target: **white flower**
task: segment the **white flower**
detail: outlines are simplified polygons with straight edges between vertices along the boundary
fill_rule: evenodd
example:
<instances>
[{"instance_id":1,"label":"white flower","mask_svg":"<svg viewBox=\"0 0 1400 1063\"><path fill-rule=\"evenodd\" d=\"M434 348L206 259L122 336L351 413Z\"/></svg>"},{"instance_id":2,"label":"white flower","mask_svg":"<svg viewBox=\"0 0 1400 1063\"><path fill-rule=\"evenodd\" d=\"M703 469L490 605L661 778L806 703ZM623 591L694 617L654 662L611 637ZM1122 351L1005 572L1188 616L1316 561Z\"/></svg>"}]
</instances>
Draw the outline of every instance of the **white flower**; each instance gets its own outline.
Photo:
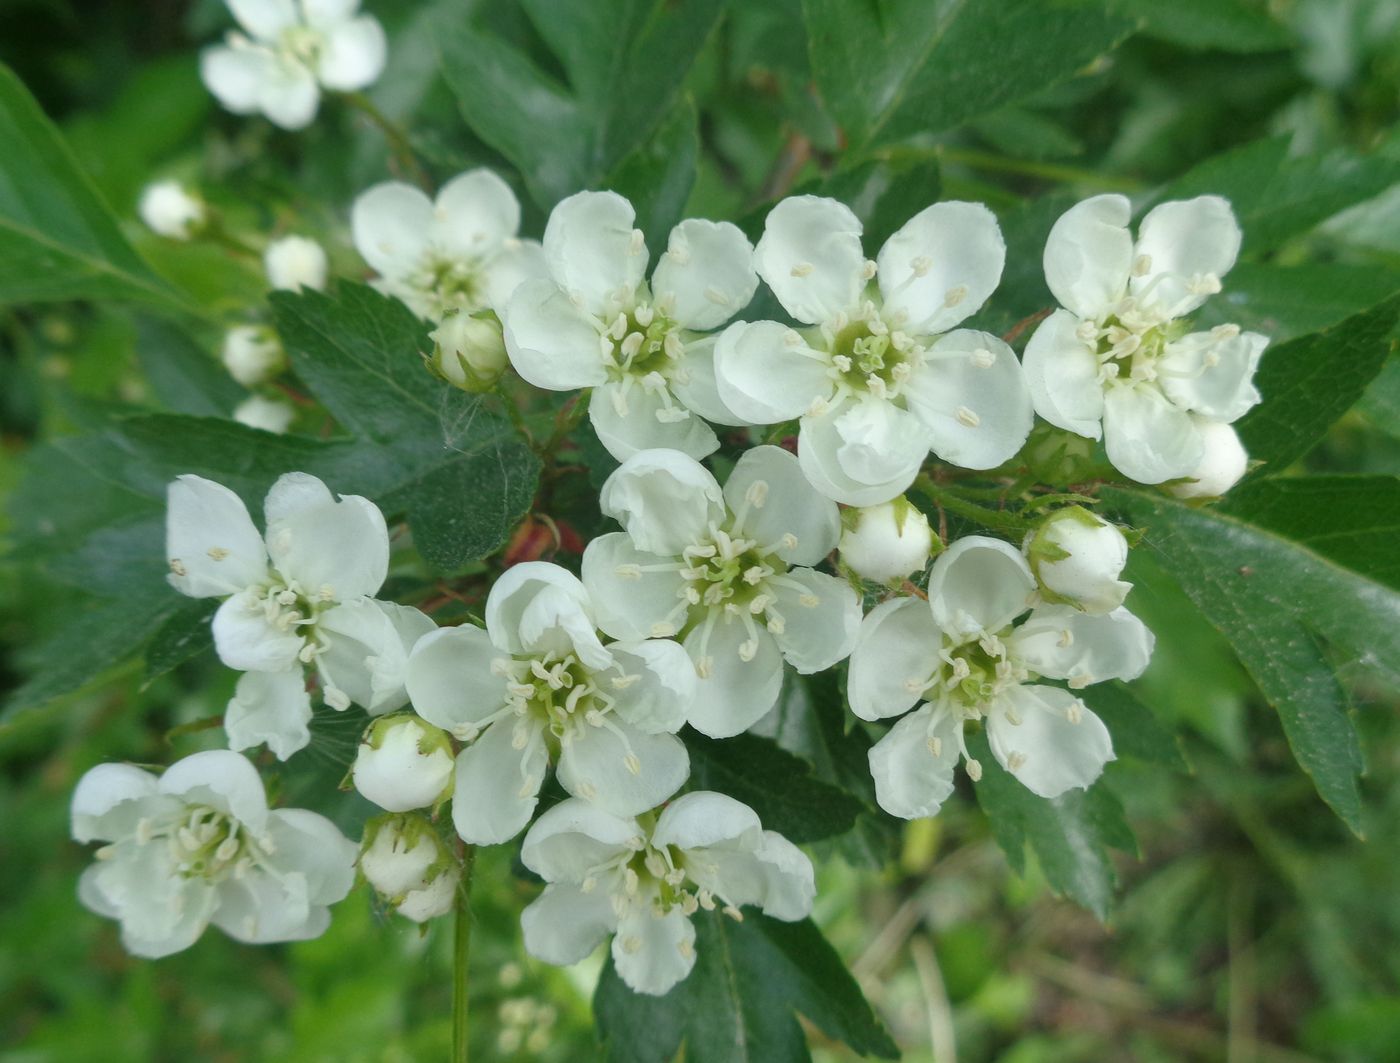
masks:
<instances>
[{"instance_id":1,"label":"white flower","mask_svg":"<svg viewBox=\"0 0 1400 1063\"><path fill-rule=\"evenodd\" d=\"M203 201L188 192L177 180L164 180L147 185L142 193L138 207L138 212L143 222L158 235L177 240L188 240L206 220L206 209Z\"/></svg>"},{"instance_id":2,"label":"white flower","mask_svg":"<svg viewBox=\"0 0 1400 1063\"><path fill-rule=\"evenodd\" d=\"M1090 613L1106 613L1122 605L1133 584L1118 579L1127 561L1129 547L1126 539L1117 527L1079 505L1060 509L1045 519L1037 530L1027 536L1023 544L1023 552L1040 587L1043 600L1057 604L1071 605Z\"/></svg>"},{"instance_id":3,"label":"white flower","mask_svg":"<svg viewBox=\"0 0 1400 1063\"><path fill-rule=\"evenodd\" d=\"M869 753L878 803L891 814L909 819L934 815L953 789L953 772L960 755L967 759L963 722L981 718L996 760L1036 795L1050 799L1074 788L1087 788L1114 757L1110 736L1102 722L1070 691L1036 682L1039 677L1067 681L1071 690L1104 680L1136 678L1146 667L1155 640L1139 619L1121 607L1099 616L1064 606L1039 606L1017 627L1012 622L1026 611L1037 586L1025 560L1011 545L985 536L960 538L933 564L926 602L911 598L892 599L876 607L865 619L850 665L848 693L852 711L867 721L899 716L921 702L922 706L900 719ZM981 765L968 757L968 774L980 779Z\"/></svg>"},{"instance_id":4,"label":"white flower","mask_svg":"<svg viewBox=\"0 0 1400 1063\"><path fill-rule=\"evenodd\" d=\"M374 82L385 67L386 43L382 27L372 16L356 15L360 0L226 0L242 31L230 31L224 44L203 49L199 67L204 84L226 109L241 115L261 113L281 128L293 130L308 126L316 115L322 88L338 93L360 90Z\"/></svg>"},{"instance_id":5,"label":"white flower","mask_svg":"<svg viewBox=\"0 0 1400 1063\"><path fill-rule=\"evenodd\" d=\"M259 774L243 756L227 751L206 751L179 760L158 778L129 764L102 764L87 772L78 783L71 804L72 835L78 842L106 841L79 881L79 899L95 913L119 920L123 945L134 954L155 959L191 946L210 922L239 941L255 943L317 938L329 924L328 906L344 898L353 884L357 848L324 817L302 809L269 810Z\"/></svg>"},{"instance_id":6,"label":"white flower","mask_svg":"<svg viewBox=\"0 0 1400 1063\"><path fill-rule=\"evenodd\" d=\"M719 441L701 417L723 424L743 424L718 401L713 382L713 337L703 334L721 326L747 305L757 287L750 244L735 225L694 219L683 220L670 233L668 246L646 284L648 256L643 233L634 227L635 212L629 201L612 192L580 192L558 203L550 215L543 242L550 278L523 283L503 312L505 339L511 362L523 378L539 387L560 391L593 388L588 413L599 438L612 455L622 461L641 449L669 447L698 458L715 451Z\"/></svg>"},{"instance_id":7,"label":"white flower","mask_svg":"<svg viewBox=\"0 0 1400 1063\"><path fill-rule=\"evenodd\" d=\"M315 239L294 235L290 235L269 243L264 253L264 266L270 285L277 290L325 289L328 271L328 259L324 249Z\"/></svg>"},{"instance_id":8,"label":"white flower","mask_svg":"<svg viewBox=\"0 0 1400 1063\"><path fill-rule=\"evenodd\" d=\"M409 645L433 623L417 611L367 598L382 586L388 563L388 535L382 514L369 500L353 495L336 500L319 479L304 473L287 473L274 484L265 501L266 543L237 495L221 485L194 475L179 476L168 488L167 543L171 585L194 598L227 597L213 618L214 642L220 658L229 667L245 671L224 718L231 746L238 750L266 741L282 760L307 743L310 702L302 675L302 664L315 663L326 704L344 710L354 699L372 712L386 712L404 703L403 676Z\"/></svg>"},{"instance_id":9,"label":"white flower","mask_svg":"<svg viewBox=\"0 0 1400 1063\"><path fill-rule=\"evenodd\" d=\"M453 385L468 391L484 391L496 382L509 364L499 318L490 311L471 312L459 311L447 316L430 336L435 342L434 363L439 373Z\"/></svg>"},{"instance_id":10,"label":"white flower","mask_svg":"<svg viewBox=\"0 0 1400 1063\"><path fill-rule=\"evenodd\" d=\"M848 582L812 570L836 545L840 524L836 505L817 493L801 474L796 458L779 447L760 446L744 453L722 491L712 475L692 458L673 450L643 451L624 462L602 487L601 508L627 529L592 540L585 552L581 572L596 605L600 628L617 638L680 637L701 680L690 724L709 737L729 737L746 730L777 703L785 659L803 674L824 670L849 655L859 629L861 603Z\"/></svg>"},{"instance_id":11,"label":"white flower","mask_svg":"<svg viewBox=\"0 0 1400 1063\"><path fill-rule=\"evenodd\" d=\"M354 786L364 797L389 812L403 812L435 805L450 793L454 766L451 744L445 732L411 715L394 715L380 718L370 725L361 741L351 771Z\"/></svg>"},{"instance_id":12,"label":"white flower","mask_svg":"<svg viewBox=\"0 0 1400 1063\"><path fill-rule=\"evenodd\" d=\"M352 208L353 241L362 258L380 274L375 286L401 300L423 318L439 323L450 310L469 312L488 308L498 311L523 280L544 274L543 256L538 243L517 238L521 208L512 190L498 175L484 168L462 173L445 184L432 201L417 187L401 182L384 182L359 195Z\"/></svg>"},{"instance_id":13,"label":"white flower","mask_svg":"<svg viewBox=\"0 0 1400 1063\"><path fill-rule=\"evenodd\" d=\"M521 913L525 947L536 958L561 966L581 961L611 934L613 960L619 975L634 992L661 996L688 975L695 963L693 913L718 908L738 920L743 906L755 906L774 918L793 922L809 916L815 892L813 868L805 854L778 833L763 830L758 816L746 805L719 793L700 791L686 794L667 805L649 829L636 819L622 818L577 800L566 800L543 814L526 835L521 852L521 862L548 882L543 894Z\"/></svg>"},{"instance_id":14,"label":"white flower","mask_svg":"<svg viewBox=\"0 0 1400 1063\"><path fill-rule=\"evenodd\" d=\"M929 561L933 548L933 535L927 516L901 496L893 501L862 509L846 511L843 515L843 530L839 545L842 562L863 579L892 583L922 571Z\"/></svg>"},{"instance_id":15,"label":"white flower","mask_svg":"<svg viewBox=\"0 0 1400 1063\"><path fill-rule=\"evenodd\" d=\"M799 455L804 473L828 498L863 507L892 499L908 487L931 450L945 461L972 469L992 468L1013 456L1027 437L1034 417L1021 368L1010 348L996 336L969 330L947 331L981 308L1000 280L1006 249L994 216L982 204L942 202L922 210L886 241L875 263L863 257L860 220L846 207L833 199L799 195L782 201L770 212L755 255L758 272L791 316L810 328L796 330L770 320L732 325L716 344L715 371L719 397L738 417L759 425L800 418Z\"/></svg>"},{"instance_id":16,"label":"white flower","mask_svg":"<svg viewBox=\"0 0 1400 1063\"><path fill-rule=\"evenodd\" d=\"M556 762L558 780L566 791L622 815L634 815L660 804L683 784L690 770L686 749L674 733L684 724L695 695L695 672L681 647L673 642L640 638L604 645L597 636L594 608L582 583L561 567L533 561L509 568L491 588L486 605L485 630L469 625L438 630L419 641L409 661L407 688L416 712L468 745L457 755L452 817L460 837L472 844L496 844L512 838L530 821L549 762Z\"/></svg>"},{"instance_id":17,"label":"white flower","mask_svg":"<svg viewBox=\"0 0 1400 1063\"><path fill-rule=\"evenodd\" d=\"M429 821L419 814L378 816L367 823L360 858L360 869L367 882L401 914L417 922L423 922L451 911L460 876L458 863Z\"/></svg>"},{"instance_id":18,"label":"white flower","mask_svg":"<svg viewBox=\"0 0 1400 1063\"><path fill-rule=\"evenodd\" d=\"M1248 456L1236 432L1231 425L1198 417L1193 419L1202 442L1202 454L1199 462L1183 482L1170 485L1169 491L1178 498L1211 498L1221 496L1243 477L1248 467Z\"/></svg>"},{"instance_id":19,"label":"white flower","mask_svg":"<svg viewBox=\"0 0 1400 1063\"><path fill-rule=\"evenodd\" d=\"M226 333L221 351L223 364L235 380L246 387L255 387L280 371L285 365L285 355L279 339L273 329L260 325L240 325L232 328Z\"/></svg>"},{"instance_id":20,"label":"white flower","mask_svg":"<svg viewBox=\"0 0 1400 1063\"><path fill-rule=\"evenodd\" d=\"M1048 285L1062 306L1039 326L1025 349L1024 364L1036 411L1054 425L1093 439L1103 438L1109 461L1129 478L1144 483L1157 483L1190 475L1203 459L1202 420L1233 423L1260 400L1252 379L1267 338L1229 325L1194 333L1183 318L1221 288L1221 278L1236 261L1242 236L1228 201L1214 196L1162 203L1144 217L1136 244L1129 229L1130 203L1120 195L1103 195L1080 202L1055 222L1045 248L1044 267Z\"/></svg>"},{"instance_id":21,"label":"white flower","mask_svg":"<svg viewBox=\"0 0 1400 1063\"><path fill-rule=\"evenodd\" d=\"M295 417L295 411L289 403L253 395L243 401L233 410L232 417L238 423L275 434L284 434Z\"/></svg>"}]
</instances>

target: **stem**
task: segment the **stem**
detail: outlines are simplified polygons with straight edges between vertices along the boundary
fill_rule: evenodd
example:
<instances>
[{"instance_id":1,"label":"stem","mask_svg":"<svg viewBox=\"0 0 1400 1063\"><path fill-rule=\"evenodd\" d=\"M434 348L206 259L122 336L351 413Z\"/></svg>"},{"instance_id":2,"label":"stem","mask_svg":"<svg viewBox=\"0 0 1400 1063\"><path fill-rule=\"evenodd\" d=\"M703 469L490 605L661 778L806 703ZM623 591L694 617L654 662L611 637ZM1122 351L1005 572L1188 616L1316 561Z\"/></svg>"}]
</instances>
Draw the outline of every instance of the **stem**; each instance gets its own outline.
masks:
<instances>
[{"instance_id":1,"label":"stem","mask_svg":"<svg viewBox=\"0 0 1400 1063\"><path fill-rule=\"evenodd\" d=\"M346 101L361 112L375 126L380 130L388 143L400 167L409 174L431 196L432 184L425 170L419 161L406 133L397 123L382 112L364 92L356 91L343 94Z\"/></svg>"},{"instance_id":2,"label":"stem","mask_svg":"<svg viewBox=\"0 0 1400 1063\"><path fill-rule=\"evenodd\" d=\"M470 891L475 852L473 846L468 845L461 850L462 870L455 905L453 1006L453 1063L468 1063L469 1059L469 964L471 933Z\"/></svg>"},{"instance_id":3,"label":"stem","mask_svg":"<svg viewBox=\"0 0 1400 1063\"><path fill-rule=\"evenodd\" d=\"M1032 526L1032 522L1011 513L986 507L966 500L951 490L940 487L927 476L921 476L916 482L915 487L926 495L939 507L976 521L986 527L1016 532L1026 531Z\"/></svg>"},{"instance_id":4,"label":"stem","mask_svg":"<svg viewBox=\"0 0 1400 1063\"><path fill-rule=\"evenodd\" d=\"M888 153L892 157L896 155L926 156L930 154L943 161L992 172L1012 173L1046 180L1130 192L1142 189L1142 183L1131 178L1105 174L1070 166L1004 157L993 153L938 144L931 149L907 148L895 149Z\"/></svg>"}]
</instances>

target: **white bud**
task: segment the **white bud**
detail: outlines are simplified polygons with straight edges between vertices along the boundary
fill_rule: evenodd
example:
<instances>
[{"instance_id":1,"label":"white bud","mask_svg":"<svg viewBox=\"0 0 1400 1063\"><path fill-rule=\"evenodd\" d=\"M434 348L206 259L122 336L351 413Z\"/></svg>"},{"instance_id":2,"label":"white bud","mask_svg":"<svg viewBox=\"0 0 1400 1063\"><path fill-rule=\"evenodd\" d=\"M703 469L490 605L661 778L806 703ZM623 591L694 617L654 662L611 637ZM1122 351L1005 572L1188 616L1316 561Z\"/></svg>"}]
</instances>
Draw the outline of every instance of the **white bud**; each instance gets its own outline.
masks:
<instances>
[{"instance_id":1,"label":"white bud","mask_svg":"<svg viewBox=\"0 0 1400 1063\"><path fill-rule=\"evenodd\" d=\"M285 356L278 337L269 327L253 325L241 325L230 329L225 337L221 352L222 361L232 377L246 387L253 387L265 381L282 369L285 363Z\"/></svg>"},{"instance_id":2,"label":"white bud","mask_svg":"<svg viewBox=\"0 0 1400 1063\"><path fill-rule=\"evenodd\" d=\"M444 378L462 390L477 391L489 388L501 375L508 363L501 325L494 314L488 311L478 314L460 312L447 317L430 335L437 345L434 354L435 365Z\"/></svg>"},{"instance_id":3,"label":"white bud","mask_svg":"<svg viewBox=\"0 0 1400 1063\"><path fill-rule=\"evenodd\" d=\"M933 536L927 517L901 497L891 502L847 512L839 545L842 561L861 577L880 582L893 582L923 569L933 550Z\"/></svg>"},{"instance_id":4,"label":"white bud","mask_svg":"<svg viewBox=\"0 0 1400 1063\"><path fill-rule=\"evenodd\" d=\"M1119 579L1128 557L1128 544L1120 529L1082 507L1073 506L1058 510L1045 520L1037 531L1026 537L1023 550L1046 598L1055 603L1072 605L1092 614L1107 613L1121 605L1132 585Z\"/></svg>"},{"instance_id":5,"label":"white bud","mask_svg":"<svg viewBox=\"0 0 1400 1063\"><path fill-rule=\"evenodd\" d=\"M264 265L269 283L274 289L295 291L304 288L323 290L326 284L328 271L327 253L318 242L306 237L290 235L269 243L264 254Z\"/></svg>"},{"instance_id":6,"label":"white bud","mask_svg":"<svg viewBox=\"0 0 1400 1063\"><path fill-rule=\"evenodd\" d=\"M143 222L158 235L177 240L188 240L196 229L203 225L206 217L205 206L201 200L187 191L178 181L166 180L150 184L144 189L139 202L138 211Z\"/></svg>"},{"instance_id":7,"label":"white bud","mask_svg":"<svg viewBox=\"0 0 1400 1063\"><path fill-rule=\"evenodd\" d=\"M445 914L452 910L460 875L456 868L452 867L442 872L423 888L407 893L397 907L399 914L420 923Z\"/></svg>"},{"instance_id":8,"label":"white bud","mask_svg":"<svg viewBox=\"0 0 1400 1063\"><path fill-rule=\"evenodd\" d=\"M361 872L368 883L406 917L419 922L444 914L452 908L460 873L456 860L429 822L419 814L381 816L368 822L359 864Z\"/></svg>"},{"instance_id":9,"label":"white bud","mask_svg":"<svg viewBox=\"0 0 1400 1063\"><path fill-rule=\"evenodd\" d=\"M1223 495L1244 475L1248 467L1248 457L1232 425L1196 417L1195 422L1204 446L1202 460L1187 481L1169 487L1170 492L1178 498L1211 498Z\"/></svg>"},{"instance_id":10,"label":"white bud","mask_svg":"<svg viewBox=\"0 0 1400 1063\"><path fill-rule=\"evenodd\" d=\"M367 731L359 747L351 774L356 789L369 800L389 811L402 812L434 805L450 791L455 765L446 733L412 715L390 715L376 720Z\"/></svg>"},{"instance_id":11,"label":"white bud","mask_svg":"<svg viewBox=\"0 0 1400 1063\"><path fill-rule=\"evenodd\" d=\"M295 416L295 410L289 403L265 398L254 394L236 407L232 415L234 420L244 425L276 434L285 433Z\"/></svg>"}]
</instances>

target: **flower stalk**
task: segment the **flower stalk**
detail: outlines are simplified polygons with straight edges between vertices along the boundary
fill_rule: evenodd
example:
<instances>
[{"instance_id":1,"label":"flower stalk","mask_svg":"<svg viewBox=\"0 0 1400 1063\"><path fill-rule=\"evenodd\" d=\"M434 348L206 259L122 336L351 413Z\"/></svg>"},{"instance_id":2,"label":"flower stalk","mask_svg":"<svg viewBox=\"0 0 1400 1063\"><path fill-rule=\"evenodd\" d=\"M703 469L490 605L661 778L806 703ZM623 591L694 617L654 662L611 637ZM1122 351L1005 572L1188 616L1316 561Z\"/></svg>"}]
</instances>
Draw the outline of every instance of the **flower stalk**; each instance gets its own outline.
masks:
<instances>
[{"instance_id":1,"label":"flower stalk","mask_svg":"<svg viewBox=\"0 0 1400 1063\"><path fill-rule=\"evenodd\" d=\"M462 868L460 882L456 896L453 959L453 1063L469 1063L469 966L471 935L470 893L475 854L475 846L465 845L461 852Z\"/></svg>"}]
</instances>

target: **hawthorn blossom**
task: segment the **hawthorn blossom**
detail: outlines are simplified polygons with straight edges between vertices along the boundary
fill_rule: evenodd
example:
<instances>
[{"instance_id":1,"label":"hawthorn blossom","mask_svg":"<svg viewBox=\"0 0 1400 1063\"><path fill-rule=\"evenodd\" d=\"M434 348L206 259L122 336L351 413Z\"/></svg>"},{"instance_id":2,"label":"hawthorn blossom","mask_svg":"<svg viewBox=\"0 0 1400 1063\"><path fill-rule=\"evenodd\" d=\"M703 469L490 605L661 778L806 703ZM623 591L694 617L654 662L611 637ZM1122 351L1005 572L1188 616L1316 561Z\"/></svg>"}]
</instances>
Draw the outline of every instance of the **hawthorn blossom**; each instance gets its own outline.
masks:
<instances>
[{"instance_id":1,"label":"hawthorn blossom","mask_svg":"<svg viewBox=\"0 0 1400 1063\"><path fill-rule=\"evenodd\" d=\"M386 39L379 22L369 15L356 15L360 0L226 0L241 29L228 32L224 44L202 50L199 69L205 85L226 109L240 115L261 113L283 129L296 130L308 126L317 113L322 88L336 92L355 92L373 83L383 70L386 57Z\"/></svg>"},{"instance_id":2,"label":"hawthorn blossom","mask_svg":"<svg viewBox=\"0 0 1400 1063\"><path fill-rule=\"evenodd\" d=\"M539 243L518 238L520 207L513 191L498 175L484 168L461 173L446 183L432 201L417 187L398 181L380 183L358 196L352 208L352 233L356 250L380 276L374 286L406 303L420 318L439 323L452 311L467 312L489 309L498 311L525 278L543 275L544 265Z\"/></svg>"},{"instance_id":3,"label":"hawthorn blossom","mask_svg":"<svg viewBox=\"0 0 1400 1063\"><path fill-rule=\"evenodd\" d=\"M1035 794L1048 799L1091 784L1114 755L1107 727L1072 691L1103 680L1136 678L1146 667L1155 641L1149 630L1123 607L1097 616L1063 605L1037 605L1021 624L1012 626L1031 604L1037 584L1023 556L1009 544L981 535L956 540L933 564L926 601L902 597L880 604L866 617L850 665L848 692L851 709L866 721L903 716L868 753L879 805L891 814L909 819L934 815L953 790L953 771L961 755L974 782L981 777L981 765L968 755L963 733L965 721L981 720L996 761ZM1042 678L1067 681L1068 690L1038 682Z\"/></svg>"},{"instance_id":4,"label":"hawthorn blossom","mask_svg":"<svg viewBox=\"0 0 1400 1063\"><path fill-rule=\"evenodd\" d=\"M143 222L158 235L181 241L189 240L207 221L207 209L203 201L175 180L162 180L148 185L143 189L138 206L138 212Z\"/></svg>"},{"instance_id":5,"label":"hawthorn blossom","mask_svg":"<svg viewBox=\"0 0 1400 1063\"><path fill-rule=\"evenodd\" d=\"M804 474L826 496L849 505L868 506L893 499L910 485L930 451L949 463L973 469L994 468L1014 455L1027 438L1033 418L1029 394L1016 356L1002 340L984 332L950 329L977 311L999 284L1006 250L995 216L979 203L936 203L917 214L886 241L875 262L864 258L861 223L850 209L833 199L802 195L783 200L770 212L755 257L757 271L800 327L769 321L738 323L723 332L715 347L715 374L719 399L738 417L755 424L773 424L800 417L798 452Z\"/></svg>"},{"instance_id":6,"label":"hawthorn blossom","mask_svg":"<svg viewBox=\"0 0 1400 1063\"><path fill-rule=\"evenodd\" d=\"M645 448L672 448L697 458L713 453L719 442L702 417L722 424L743 424L719 400L713 386L713 336L708 336L746 306L757 287L750 244L735 225L688 218L671 230L667 249L646 282L648 256L643 232L634 227L635 211L626 198L611 192L580 192L560 202L550 214L543 242L549 277L522 284L503 312L506 347L513 365L523 378L539 387L559 391L592 388L588 414L601 442L620 461Z\"/></svg>"},{"instance_id":7,"label":"hawthorn blossom","mask_svg":"<svg viewBox=\"0 0 1400 1063\"><path fill-rule=\"evenodd\" d=\"M265 501L266 538L258 532L240 498L224 486L194 475L179 476L168 487L167 549L172 587L193 598L224 598L212 621L215 647L224 665L244 672L223 719L232 749L243 749L265 742L283 760L308 743L311 709L302 666L314 664L326 705L343 710L354 701L373 714L388 712L406 702L403 684L409 646L434 624L417 610L369 598L385 581L389 548L384 516L369 499L344 495L337 501L323 482L307 473L286 473L273 485Z\"/></svg>"},{"instance_id":8,"label":"hawthorn blossom","mask_svg":"<svg viewBox=\"0 0 1400 1063\"><path fill-rule=\"evenodd\" d=\"M264 325L238 325L229 329L225 335L220 354L224 366L237 382L249 388L262 384L286 368L286 356L279 338L274 330Z\"/></svg>"},{"instance_id":9,"label":"hawthorn blossom","mask_svg":"<svg viewBox=\"0 0 1400 1063\"><path fill-rule=\"evenodd\" d=\"M583 584L567 570L545 562L526 562L508 569L494 584L486 601L485 630L471 625L440 629L419 641L409 661L407 688L417 714L466 745L456 757L452 815L458 834L470 844L496 844L513 838L531 820L548 765L556 763L558 780L566 791L620 815L633 815L660 804L683 784L689 772L689 754L674 733L685 723L695 695L696 679L691 663L677 643L641 637L605 644L598 638L595 607Z\"/></svg>"},{"instance_id":10,"label":"hawthorn blossom","mask_svg":"<svg viewBox=\"0 0 1400 1063\"><path fill-rule=\"evenodd\" d=\"M284 434L295 418L295 410L289 403L265 398L259 395L252 395L239 404L232 412L232 419L238 423L274 434Z\"/></svg>"},{"instance_id":11,"label":"hawthorn blossom","mask_svg":"<svg viewBox=\"0 0 1400 1063\"><path fill-rule=\"evenodd\" d=\"M297 291L306 288L322 291L326 285L329 263L325 250L316 240L296 235L289 235L270 242L264 253L264 269L272 289Z\"/></svg>"},{"instance_id":12,"label":"hawthorn blossom","mask_svg":"<svg viewBox=\"0 0 1400 1063\"><path fill-rule=\"evenodd\" d=\"M454 769L453 751L447 734L410 713L383 716L373 722L362 737L350 774L355 789L364 797L389 812L403 812L435 806L450 793Z\"/></svg>"},{"instance_id":13,"label":"hawthorn blossom","mask_svg":"<svg viewBox=\"0 0 1400 1063\"><path fill-rule=\"evenodd\" d=\"M1179 499L1212 498L1221 496L1243 477L1248 468L1248 456L1234 428L1229 424L1207 420L1197 417L1194 420L1202 442L1202 455L1197 465L1184 479L1169 486L1169 491Z\"/></svg>"},{"instance_id":14,"label":"hawthorn blossom","mask_svg":"<svg viewBox=\"0 0 1400 1063\"><path fill-rule=\"evenodd\" d=\"M582 574L597 609L599 627L616 638L678 637L701 677L690 725L714 738L730 737L747 729L775 705L782 682L784 658L802 674L820 672L846 657L855 643L861 617L860 600L846 581L812 570L836 545L841 527L836 505L813 490L790 453L774 446L759 446L741 456L723 489L696 460L674 450L645 450L626 460L603 484L601 510L619 521L626 531L595 538L584 552Z\"/></svg>"},{"instance_id":15,"label":"hawthorn blossom","mask_svg":"<svg viewBox=\"0 0 1400 1063\"><path fill-rule=\"evenodd\" d=\"M1221 289L1221 278L1235 263L1242 236L1228 201L1215 195L1159 204L1144 217L1135 242L1129 227L1132 207L1122 195L1102 195L1083 201L1064 214L1053 226L1044 253L1045 280L1062 307L1040 324L1025 349L1024 366L1036 411L1055 426L1103 442L1110 462L1133 481L1155 484L1191 475L1203 459L1206 424L1235 422L1261 399L1252 379L1268 338L1230 324L1195 333L1185 318Z\"/></svg>"},{"instance_id":16,"label":"hawthorn blossom","mask_svg":"<svg viewBox=\"0 0 1400 1063\"><path fill-rule=\"evenodd\" d=\"M268 810L262 779L249 761L235 752L216 750L192 754L169 767L159 778L130 764L102 764L83 774L71 800L71 831L78 843L105 842L79 881L79 900L94 913L120 921L123 946L136 955L156 959L192 945L210 922L238 941L255 944L316 938L329 926L328 906L344 898L353 884L357 847L323 816L301 809Z\"/></svg>"},{"instance_id":17,"label":"hawthorn blossom","mask_svg":"<svg viewBox=\"0 0 1400 1063\"><path fill-rule=\"evenodd\" d=\"M895 583L923 571L934 549L934 536L926 515L901 496L892 501L861 509L847 509L842 515L843 530L839 543L841 561L861 578L884 583Z\"/></svg>"},{"instance_id":18,"label":"hawthorn blossom","mask_svg":"<svg viewBox=\"0 0 1400 1063\"><path fill-rule=\"evenodd\" d=\"M451 911L460 878L460 866L431 823L423 815L411 814L383 814L366 823L359 862L361 873L381 897L401 915L420 923Z\"/></svg>"},{"instance_id":19,"label":"hawthorn blossom","mask_svg":"<svg viewBox=\"0 0 1400 1063\"><path fill-rule=\"evenodd\" d=\"M1117 527L1081 506L1060 508L1044 520L1038 528L1027 536L1021 548L1039 586L1042 599L1055 604L1070 605L1090 613L1106 613L1122 605L1133 584L1119 579L1127 562L1129 549L1127 539Z\"/></svg>"},{"instance_id":20,"label":"hawthorn blossom","mask_svg":"<svg viewBox=\"0 0 1400 1063\"><path fill-rule=\"evenodd\" d=\"M577 800L567 800L545 812L526 835L521 852L522 863L549 883L541 895L521 913L525 947L531 954L548 963L567 966L583 959L611 934L614 965L622 980L637 993L660 996L688 976L695 963L695 930L690 918L699 910L720 910L738 920L743 906L756 906L769 916L789 922L808 917L816 891L811 861L785 837L763 828L755 811L724 794L698 790L677 798L659 813L626 819Z\"/></svg>"}]
</instances>

